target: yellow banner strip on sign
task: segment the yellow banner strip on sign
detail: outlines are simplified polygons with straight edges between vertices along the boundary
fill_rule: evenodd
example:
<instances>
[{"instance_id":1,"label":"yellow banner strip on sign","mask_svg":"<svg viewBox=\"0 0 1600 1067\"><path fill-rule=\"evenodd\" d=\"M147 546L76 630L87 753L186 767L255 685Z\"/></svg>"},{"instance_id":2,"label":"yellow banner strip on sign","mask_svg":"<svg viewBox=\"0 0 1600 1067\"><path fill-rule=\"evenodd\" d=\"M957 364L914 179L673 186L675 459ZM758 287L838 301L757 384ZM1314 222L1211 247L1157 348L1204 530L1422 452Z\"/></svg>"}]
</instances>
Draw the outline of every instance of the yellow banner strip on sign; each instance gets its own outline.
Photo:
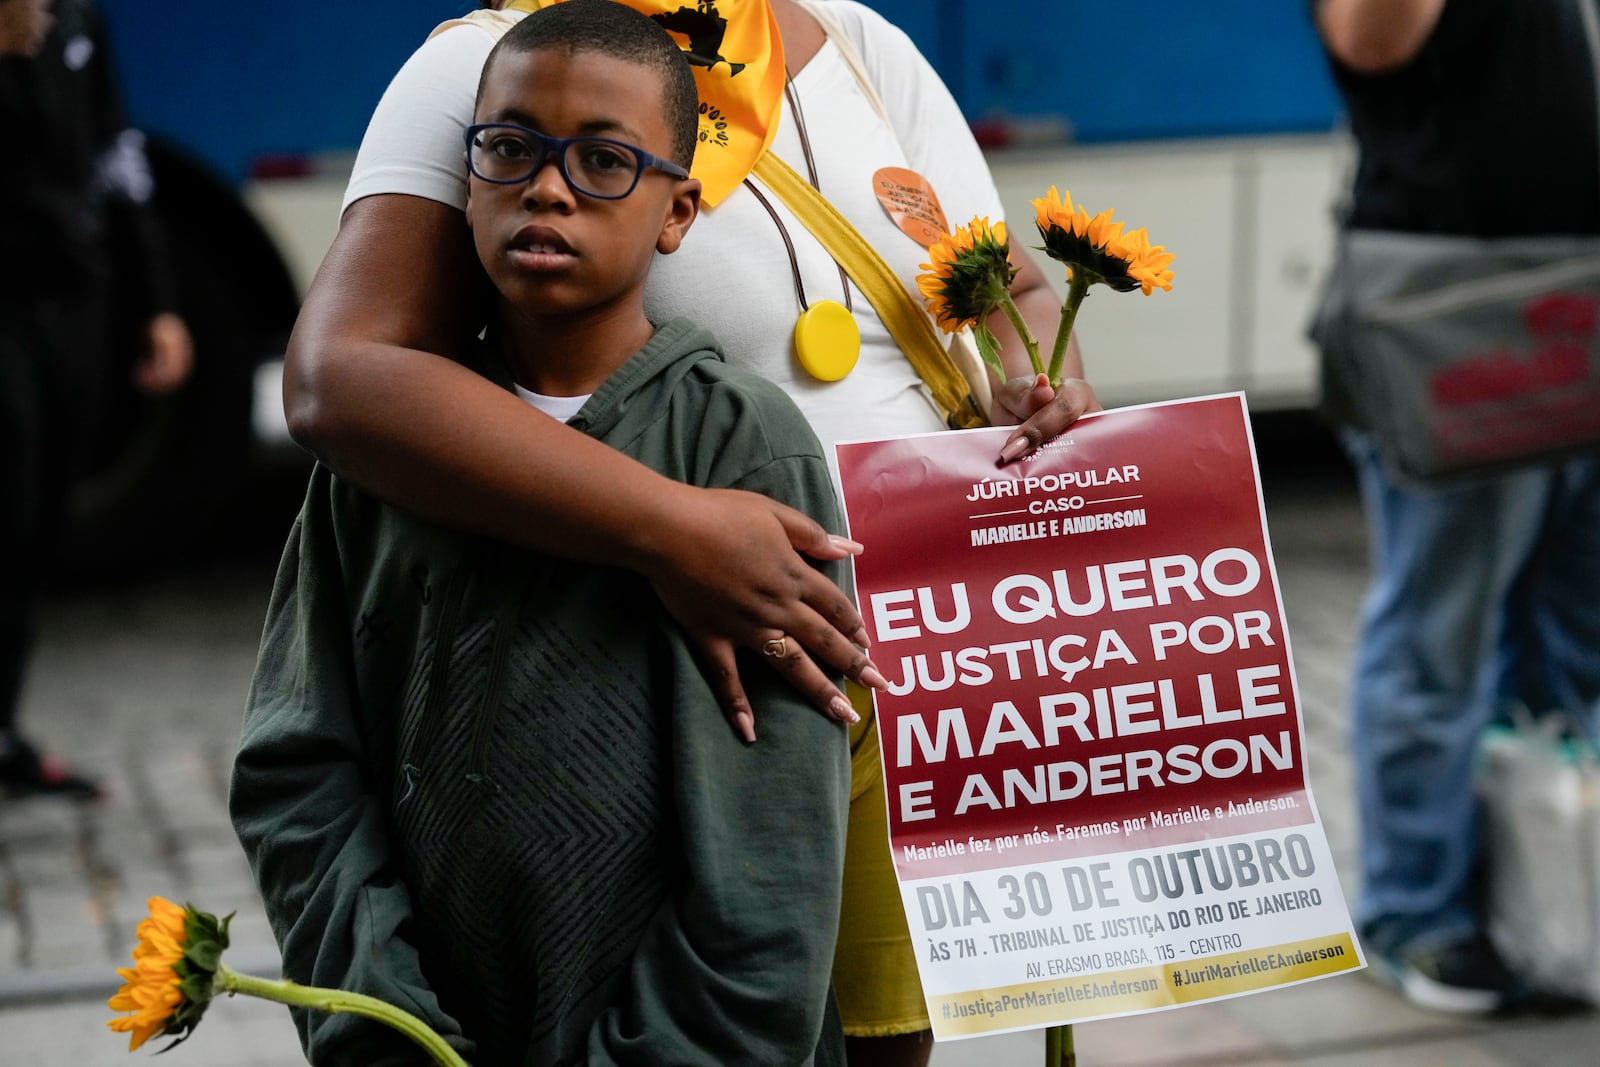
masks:
<instances>
[{"instance_id":1,"label":"yellow banner strip on sign","mask_svg":"<svg viewBox=\"0 0 1600 1067\"><path fill-rule=\"evenodd\" d=\"M929 996L927 1002L935 1033L941 1037L967 1036L1154 1009L1259 990L1359 968L1360 958L1348 933L1257 949L1205 957L1189 961L1096 974L1067 976L999 988Z\"/></svg>"}]
</instances>

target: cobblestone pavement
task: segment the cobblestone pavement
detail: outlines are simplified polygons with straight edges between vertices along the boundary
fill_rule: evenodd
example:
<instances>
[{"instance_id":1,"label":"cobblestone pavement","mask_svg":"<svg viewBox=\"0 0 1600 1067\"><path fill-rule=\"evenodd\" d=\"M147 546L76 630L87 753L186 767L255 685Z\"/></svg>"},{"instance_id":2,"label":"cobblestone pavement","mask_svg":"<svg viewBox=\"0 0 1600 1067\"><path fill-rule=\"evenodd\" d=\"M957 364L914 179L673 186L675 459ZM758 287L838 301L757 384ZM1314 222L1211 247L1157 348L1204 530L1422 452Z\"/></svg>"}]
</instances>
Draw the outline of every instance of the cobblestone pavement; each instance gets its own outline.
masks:
<instances>
[{"instance_id":1,"label":"cobblestone pavement","mask_svg":"<svg viewBox=\"0 0 1600 1067\"><path fill-rule=\"evenodd\" d=\"M0 1067L110 1067L131 1062L122 1039L105 1031L106 1007L148 895L159 894L235 915L229 960L238 970L274 975L277 955L224 809L226 776L276 554L271 549L119 589L65 594L51 604L26 696L25 723L42 740L108 780L113 795L104 803L82 807L51 801L0 801ZM1225 1002L1077 1027L1079 1062L1086 1067L1229 1065L1568 1067L1600 1064L1600 1020L1593 1012L1564 1017L1460 1022L1418 1012L1366 976L1348 976ZM1313 478L1268 475L1268 515L1295 656L1315 797L1347 884L1353 867L1354 826L1343 732L1346 665L1365 565L1364 535L1348 481L1319 457ZM241 998L217 1004L193 1039L161 1061L173 1067L291 1067L303 1063L288 1016L275 1006ZM933 1067L1004 1067L1042 1062L1042 1037L1036 1032L941 1044Z\"/></svg>"}]
</instances>

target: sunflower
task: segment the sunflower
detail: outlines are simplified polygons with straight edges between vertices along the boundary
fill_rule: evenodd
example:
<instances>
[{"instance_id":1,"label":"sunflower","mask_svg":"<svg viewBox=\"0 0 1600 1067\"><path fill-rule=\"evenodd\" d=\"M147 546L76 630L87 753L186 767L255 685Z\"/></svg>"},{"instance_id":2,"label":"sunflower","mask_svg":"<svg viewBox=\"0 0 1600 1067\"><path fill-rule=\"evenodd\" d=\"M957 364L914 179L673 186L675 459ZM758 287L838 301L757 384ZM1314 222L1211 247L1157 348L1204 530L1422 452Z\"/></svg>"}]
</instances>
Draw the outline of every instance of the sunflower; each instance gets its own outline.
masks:
<instances>
[{"instance_id":1,"label":"sunflower","mask_svg":"<svg viewBox=\"0 0 1600 1067\"><path fill-rule=\"evenodd\" d=\"M1124 224L1112 220L1113 210L1108 210L1091 217L1080 203L1074 208L1069 192L1063 197L1053 185L1046 196L1032 201L1036 214L1035 222L1044 241L1043 251L1052 258L1067 265L1070 279L1087 285L1101 282L1122 293L1140 288L1147 296L1157 287L1170 291L1173 274L1168 268L1174 257L1161 246L1151 246L1144 228L1123 234Z\"/></svg>"},{"instance_id":2,"label":"sunflower","mask_svg":"<svg viewBox=\"0 0 1600 1067\"><path fill-rule=\"evenodd\" d=\"M999 343L985 324L990 314L999 307L1015 323L1036 367L1040 366L1036 345L1016 309L1009 291L1017 270L1010 262L1008 237L1004 222L990 223L987 217L975 217L969 224L941 237L929 250L931 263L921 264L925 272L917 277L917 284L940 328L952 334L971 326L978 349L985 362L1003 378L1005 374L999 355Z\"/></svg>"},{"instance_id":3,"label":"sunflower","mask_svg":"<svg viewBox=\"0 0 1600 1067\"><path fill-rule=\"evenodd\" d=\"M953 333L981 321L1000 304L1016 272L1009 262L1009 243L1004 222L990 223L987 218L975 218L968 225L942 237L929 250L931 263L921 264L926 273L917 276L918 285L941 328Z\"/></svg>"},{"instance_id":4,"label":"sunflower","mask_svg":"<svg viewBox=\"0 0 1600 1067\"><path fill-rule=\"evenodd\" d=\"M1091 285L1100 283L1122 293L1139 289L1147 296L1156 288L1170 291L1173 273L1168 267L1175 257L1160 246L1151 246L1145 229L1124 233L1124 223L1113 220L1111 209L1091 217L1081 204L1074 207L1069 191L1064 197L1053 185L1045 196L1032 201L1036 214L1035 222L1044 242L1042 252L1067 266L1068 293L1063 305L1049 371L1051 382L1057 382L1078 310Z\"/></svg>"},{"instance_id":5,"label":"sunflower","mask_svg":"<svg viewBox=\"0 0 1600 1067\"><path fill-rule=\"evenodd\" d=\"M117 970L125 983L107 1004L113 1011L130 1013L110 1020L107 1025L113 1031L130 1033L130 1051L136 1049L158 1033L176 1035L175 1045L188 1037L212 1000L215 975L221 954L228 944L227 926L231 916L221 920L188 906L181 907L159 896L148 900L149 914L137 927L138 943L132 951L134 966Z\"/></svg>"},{"instance_id":6,"label":"sunflower","mask_svg":"<svg viewBox=\"0 0 1600 1067\"><path fill-rule=\"evenodd\" d=\"M220 960L229 943L228 930L231 915L220 920L189 905L181 907L163 898L153 897L148 900L149 914L137 927L138 943L132 953L135 966L117 971L126 984L107 1002L113 1011L130 1013L108 1021L110 1030L129 1033L131 1052L159 1033L176 1036L169 1048L188 1038L215 996L241 994L301 1008L359 1015L388 1025L414 1041L441 1067L469 1067L448 1041L416 1016L377 998L351 991L305 986L283 979L265 979L234 971Z\"/></svg>"}]
</instances>

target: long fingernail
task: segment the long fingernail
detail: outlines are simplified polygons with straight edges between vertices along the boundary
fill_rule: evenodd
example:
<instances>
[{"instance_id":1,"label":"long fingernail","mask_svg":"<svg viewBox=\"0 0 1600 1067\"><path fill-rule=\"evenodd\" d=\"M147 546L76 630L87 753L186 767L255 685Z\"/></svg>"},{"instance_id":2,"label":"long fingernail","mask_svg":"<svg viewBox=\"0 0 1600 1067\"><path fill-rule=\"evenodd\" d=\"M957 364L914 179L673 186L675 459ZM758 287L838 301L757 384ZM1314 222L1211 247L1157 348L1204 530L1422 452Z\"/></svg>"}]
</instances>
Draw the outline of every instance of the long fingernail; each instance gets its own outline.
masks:
<instances>
[{"instance_id":1,"label":"long fingernail","mask_svg":"<svg viewBox=\"0 0 1600 1067\"><path fill-rule=\"evenodd\" d=\"M868 665L860 672L858 680L861 684L874 689L887 689L889 684L884 676L872 665Z\"/></svg>"},{"instance_id":2,"label":"long fingernail","mask_svg":"<svg viewBox=\"0 0 1600 1067\"><path fill-rule=\"evenodd\" d=\"M853 555L860 555L864 550L864 546L860 543L838 535L829 535L829 541L835 548Z\"/></svg>"},{"instance_id":3,"label":"long fingernail","mask_svg":"<svg viewBox=\"0 0 1600 1067\"><path fill-rule=\"evenodd\" d=\"M836 721L854 724L860 722L860 717L848 700L841 696L836 695L829 701L829 712Z\"/></svg>"},{"instance_id":4,"label":"long fingernail","mask_svg":"<svg viewBox=\"0 0 1600 1067\"><path fill-rule=\"evenodd\" d=\"M863 649L870 648L870 637L864 625L855 634L851 635L851 641L859 647Z\"/></svg>"},{"instance_id":5,"label":"long fingernail","mask_svg":"<svg viewBox=\"0 0 1600 1067\"><path fill-rule=\"evenodd\" d=\"M736 714L735 719L740 734L747 743L754 743L756 739L753 714L747 710Z\"/></svg>"},{"instance_id":6,"label":"long fingernail","mask_svg":"<svg viewBox=\"0 0 1600 1067\"><path fill-rule=\"evenodd\" d=\"M999 454L1000 462L1005 463L1013 461L1027 452L1030 446L1029 440L1025 437L1019 437L1008 441Z\"/></svg>"}]
</instances>

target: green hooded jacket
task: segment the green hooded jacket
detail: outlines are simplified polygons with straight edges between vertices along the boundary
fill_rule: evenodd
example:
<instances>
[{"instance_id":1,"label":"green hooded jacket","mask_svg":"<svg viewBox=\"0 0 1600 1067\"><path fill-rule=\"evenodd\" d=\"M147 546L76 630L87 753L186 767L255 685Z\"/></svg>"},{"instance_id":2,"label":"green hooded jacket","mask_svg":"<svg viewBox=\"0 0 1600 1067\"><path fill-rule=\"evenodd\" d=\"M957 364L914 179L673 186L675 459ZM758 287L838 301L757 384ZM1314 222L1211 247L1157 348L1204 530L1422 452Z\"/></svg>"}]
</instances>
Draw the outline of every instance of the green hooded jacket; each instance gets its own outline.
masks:
<instances>
[{"instance_id":1,"label":"green hooded jacket","mask_svg":"<svg viewBox=\"0 0 1600 1067\"><path fill-rule=\"evenodd\" d=\"M740 664L761 736L746 746L730 730L685 638L642 577L623 569L573 563L427 525L317 468L278 569L233 774L230 806L283 954L286 978L372 994L420 1015L478 1067L557 1067L564 1064L732 1067L842 1063L842 1041L828 983L838 920L849 776L846 736L764 665ZM590 398L571 424L672 478L698 486L759 491L838 529L839 513L827 466L804 418L777 386L725 364L709 334L680 320L664 326ZM309 1061L319 1067L425 1067L421 1050L381 1025L354 1016L295 1013Z\"/></svg>"}]
</instances>

